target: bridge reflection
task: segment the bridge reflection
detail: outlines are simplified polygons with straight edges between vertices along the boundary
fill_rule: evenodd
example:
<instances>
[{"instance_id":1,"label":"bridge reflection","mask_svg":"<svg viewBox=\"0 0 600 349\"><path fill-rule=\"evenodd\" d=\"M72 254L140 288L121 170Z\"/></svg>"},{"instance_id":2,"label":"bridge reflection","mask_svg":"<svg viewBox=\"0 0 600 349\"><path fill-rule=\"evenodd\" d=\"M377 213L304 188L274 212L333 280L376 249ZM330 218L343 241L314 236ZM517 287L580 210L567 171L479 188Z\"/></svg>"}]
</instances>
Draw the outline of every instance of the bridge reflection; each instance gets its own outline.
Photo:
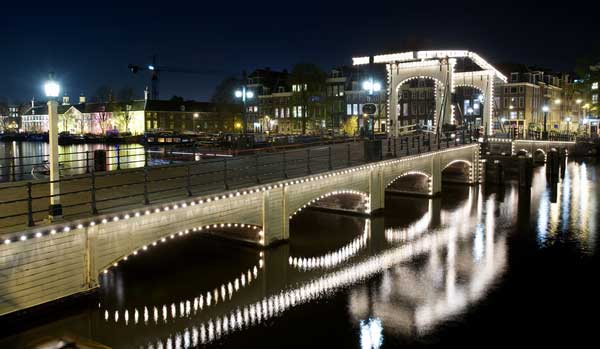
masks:
<instances>
[{"instance_id":1,"label":"bridge reflection","mask_svg":"<svg viewBox=\"0 0 600 349\"><path fill-rule=\"evenodd\" d=\"M130 344L149 348L186 348L209 343L235 332L242 331L284 314L288 310L317 299L328 297L342 288L366 281L380 283L379 293L368 291L368 285L353 289L349 295L349 311L358 324L362 324L361 340L373 346L381 341L379 328L394 329L407 333L422 333L480 299L492 282L501 274L506 263L506 249L505 236L495 236L495 215L498 208L493 195L484 201L479 188L471 187L461 203L452 207L441 207L439 199L417 199L427 208L427 212L407 226L384 227L381 220L372 221L362 218L364 224L354 240L338 249L315 257L291 256L287 247L266 251L261 255L257 266L249 270L246 285L242 285L241 278L216 286L213 291L191 298L158 305L137 306L132 309L100 305L98 332L115 331L124 334L133 334ZM213 303L218 300L219 306L209 306L209 296ZM286 267L279 265L284 260Z\"/></svg>"}]
</instances>

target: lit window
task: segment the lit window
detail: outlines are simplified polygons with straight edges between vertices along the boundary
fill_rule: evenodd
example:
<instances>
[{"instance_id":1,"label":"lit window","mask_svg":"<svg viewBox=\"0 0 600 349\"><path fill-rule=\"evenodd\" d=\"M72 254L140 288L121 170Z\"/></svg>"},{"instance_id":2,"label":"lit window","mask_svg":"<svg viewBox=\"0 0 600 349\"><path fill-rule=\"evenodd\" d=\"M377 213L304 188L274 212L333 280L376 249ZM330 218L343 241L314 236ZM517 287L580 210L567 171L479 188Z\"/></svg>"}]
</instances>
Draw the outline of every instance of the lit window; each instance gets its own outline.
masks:
<instances>
[{"instance_id":1,"label":"lit window","mask_svg":"<svg viewBox=\"0 0 600 349\"><path fill-rule=\"evenodd\" d=\"M347 115L352 115L352 104L347 104Z\"/></svg>"},{"instance_id":2,"label":"lit window","mask_svg":"<svg viewBox=\"0 0 600 349\"><path fill-rule=\"evenodd\" d=\"M594 82L593 84L592 82L592 90L597 90L599 86L599 83L598 82Z\"/></svg>"},{"instance_id":3,"label":"lit window","mask_svg":"<svg viewBox=\"0 0 600 349\"><path fill-rule=\"evenodd\" d=\"M592 97L592 103L597 104L598 102L598 94L593 94Z\"/></svg>"}]
</instances>

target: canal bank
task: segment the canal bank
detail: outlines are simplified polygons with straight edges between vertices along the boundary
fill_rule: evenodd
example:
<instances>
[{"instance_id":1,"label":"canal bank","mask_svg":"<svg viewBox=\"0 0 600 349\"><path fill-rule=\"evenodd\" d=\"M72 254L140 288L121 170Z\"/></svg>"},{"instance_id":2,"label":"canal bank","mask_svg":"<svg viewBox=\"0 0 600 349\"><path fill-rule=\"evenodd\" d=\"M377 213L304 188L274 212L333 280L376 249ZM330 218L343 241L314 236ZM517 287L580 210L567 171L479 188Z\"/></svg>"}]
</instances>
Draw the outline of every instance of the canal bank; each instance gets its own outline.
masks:
<instances>
[{"instance_id":1,"label":"canal bank","mask_svg":"<svg viewBox=\"0 0 600 349\"><path fill-rule=\"evenodd\" d=\"M97 298L87 306L77 306L71 313L28 329L0 340L1 347L20 347L41 336L71 333L117 348L141 347L145 348L192 347L201 345L235 347L239 346L382 347L466 344L483 345L503 343L541 344L566 342L577 345L594 338L593 325L581 315L598 311L597 287L591 282L598 267L596 232L600 191L595 182L600 167L592 160L569 162L564 178L553 194L553 186L547 183L544 166L535 168L531 191L520 191L516 185L477 187L447 187L439 198L388 197L384 214L372 220L307 210L291 219L289 243L263 252L214 241L209 236L190 235L189 239L174 240L144 256L121 264L103 276ZM540 335L558 326L562 330Z\"/></svg>"}]
</instances>

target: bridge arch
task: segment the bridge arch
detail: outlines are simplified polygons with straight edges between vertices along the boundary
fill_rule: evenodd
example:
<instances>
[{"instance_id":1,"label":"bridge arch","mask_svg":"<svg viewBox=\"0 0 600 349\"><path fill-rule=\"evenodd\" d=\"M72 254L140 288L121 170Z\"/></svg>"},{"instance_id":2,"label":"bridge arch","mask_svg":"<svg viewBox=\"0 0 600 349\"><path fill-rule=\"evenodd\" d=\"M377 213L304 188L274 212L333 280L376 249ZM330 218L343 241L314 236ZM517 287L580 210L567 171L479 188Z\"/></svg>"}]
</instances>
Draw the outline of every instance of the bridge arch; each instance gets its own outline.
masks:
<instances>
[{"instance_id":1,"label":"bridge arch","mask_svg":"<svg viewBox=\"0 0 600 349\"><path fill-rule=\"evenodd\" d=\"M447 163L441 170L441 178L443 182L466 183L470 183L474 182L473 173L473 164L471 161L463 159L457 159Z\"/></svg>"},{"instance_id":2,"label":"bridge arch","mask_svg":"<svg viewBox=\"0 0 600 349\"><path fill-rule=\"evenodd\" d=\"M534 160L534 162L546 163L547 155L546 151L540 148L537 148L533 153L532 155Z\"/></svg>"},{"instance_id":3,"label":"bridge arch","mask_svg":"<svg viewBox=\"0 0 600 349\"><path fill-rule=\"evenodd\" d=\"M303 204L294 206L290 211L288 219L292 219L295 215L299 214L302 210L310 206L314 205L320 201L336 196L347 195L359 196L361 199L364 206L364 210L355 211L357 212L369 214L371 210L370 195L366 192L350 189L343 189L339 190L330 191L320 195L314 196L308 201ZM344 211L352 211L354 210L341 208L336 208L336 210Z\"/></svg>"},{"instance_id":4,"label":"bridge arch","mask_svg":"<svg viewBox=\"0 0 600 349\"><path fill-rule=\"evenodd\" d=\"M394 178L385 185L386 191L400 193L424 195L433 195L433 186L432 188L433 176L428 172L417 170L410 170L402 173ZM417 178L417 182L413 181Z\"/></svg>"},{"instance_id":5,"label":"bridge arch","mask_svg":"<svg viewBox=\"0 0 600 349\"><path fill-rule=\"evenodd\" d=\"M177 232L171 232L160 237L152 241L141 243L121 256L97 266L97 274L107 274L111 268L118 267L120 263L127 261L127 260L158 246L166 243L177 238L182 238L194 233L215 234L215 231L226 229L233 229L245 232L244 236L237 236L234 238L262 244L264 241L264 232L261 226L252 224L240 223L210 223L212 224L199 225L190 229L180 230ZM220 235L225 235L221 233Z\"/></svg>"}]
</instances>

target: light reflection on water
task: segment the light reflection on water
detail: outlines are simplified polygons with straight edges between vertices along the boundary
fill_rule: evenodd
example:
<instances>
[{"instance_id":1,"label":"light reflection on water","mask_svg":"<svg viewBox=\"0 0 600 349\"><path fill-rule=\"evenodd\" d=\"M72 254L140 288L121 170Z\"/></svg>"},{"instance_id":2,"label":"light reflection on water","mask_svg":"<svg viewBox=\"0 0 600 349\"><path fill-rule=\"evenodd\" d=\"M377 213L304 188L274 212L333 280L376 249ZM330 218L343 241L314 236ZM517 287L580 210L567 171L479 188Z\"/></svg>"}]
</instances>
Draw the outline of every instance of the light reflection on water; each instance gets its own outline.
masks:
<instances>
[{"instance_id":1,"label":"light reflection on water","mask_svg":"<svg viewBox=\"0 0 600 349\"><path fill-rule=\"evenodd\" d=\"M594 252L597 209L597 189L594 182L597 167L570 161L563 181L554 189L546 183L544 168L537 168L531 193L519 191L515 186L486 193L483 187L450 187L441 199L390 198L386 203L388 209L383 217L368 219L335 215L319 212L304 212L292 228L290 243L265 251L256 263L257 251L236 249L231 256L222 256L230 247L225 246L212 264L175 264L173 268L190 269L184 276L169 277L169 269L154 272L161 283L145 282L150 276L131 275L140 272L124 270L113 280L104 284L97 307L82 312L80 317L94 329L81 335L113 347L170 348L189 348L207 344L226 345L239 334L250 332L266 336L258 343L266 343L271 324L290 321L290 314L320 302L342 302L346 318L356 332L355 347L378 348L386 345L386 338L427 336L448 321L461 316L471 307L483 300L507 272L510 252L508 240L511 234L527 235L526 226L518 225L523 216L539 249L561 239L573 240L586 253ZM211 249L207 239L191 242L195 254L208 253ZM310 323L292 322L290 333L302 333ZM328 326L328 314L317 314L316 325ZM64 324L47 327L53 332L63 328ZM166 258L158 248L156 259Z\"/></svg>"},{"instance_id":2,"label":"light reflection on water","mask_svg":"<svg viewBox=\"0 0 600 349\"><path fill-rule=\"evenodd\" d=\"M548 183L542 171L536 178L533 191L538 193L539 197L537 216L537 240L541 247L553 243L558 239L566 239L578 243L583 251L590 254L594 253L597 222L597 189L595 181L597 167L590 167L584 162L569 162L561 183L554 185Z\"/></svg>"}]
</instances>

